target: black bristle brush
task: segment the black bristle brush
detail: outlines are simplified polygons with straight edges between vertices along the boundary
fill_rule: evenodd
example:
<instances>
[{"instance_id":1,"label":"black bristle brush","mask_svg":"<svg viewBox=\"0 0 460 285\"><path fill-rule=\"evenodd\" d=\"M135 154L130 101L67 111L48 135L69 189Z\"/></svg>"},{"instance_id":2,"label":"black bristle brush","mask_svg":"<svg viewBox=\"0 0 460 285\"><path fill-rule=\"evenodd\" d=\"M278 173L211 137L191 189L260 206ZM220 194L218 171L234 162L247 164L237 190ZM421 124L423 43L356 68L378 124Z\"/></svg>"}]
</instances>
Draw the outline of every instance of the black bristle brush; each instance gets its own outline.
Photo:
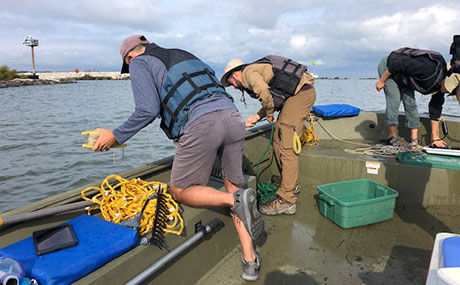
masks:
<instances>
[{"instance_id":1,"label":"black bristle brush","mask_svg":"<svg viewBox=\"0 0 460 285\"><path fill-rule=\"evenodd\" d=\"M164 230L167 225L167 218L169 211L166 201L164 198L164 193L160 190L158 193L153 225L152 232L152 236L150 240L150 244L158 246L160 249L167 248L167 247L164 235Z\"/></svg>"}]
</instances>

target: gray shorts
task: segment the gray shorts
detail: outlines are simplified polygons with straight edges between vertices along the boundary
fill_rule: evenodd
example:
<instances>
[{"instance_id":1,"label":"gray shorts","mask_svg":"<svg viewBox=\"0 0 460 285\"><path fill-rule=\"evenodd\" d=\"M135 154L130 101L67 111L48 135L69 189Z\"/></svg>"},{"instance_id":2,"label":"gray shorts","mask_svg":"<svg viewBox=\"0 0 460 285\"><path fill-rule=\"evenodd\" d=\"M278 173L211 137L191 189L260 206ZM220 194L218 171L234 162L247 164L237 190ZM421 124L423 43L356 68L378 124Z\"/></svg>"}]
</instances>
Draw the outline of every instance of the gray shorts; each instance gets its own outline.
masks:
<instances>
[{"instance_id":1,"label":"gray shorts","mask_svg":"<svg viewBox=\"0 0 460 285\"><path fill-rule=\"evenodd\" d=\"M171 173L170 183L178 188L184 189L190 186L197 185L207 185L216 157L221 160L222 175L234 184L239 185L243 183L242 163L245 134L245 124L241 116L237 110L229 109L216 111L203 115L190 124L180 138L178 142Z\"/></svg>"}]
</instances>

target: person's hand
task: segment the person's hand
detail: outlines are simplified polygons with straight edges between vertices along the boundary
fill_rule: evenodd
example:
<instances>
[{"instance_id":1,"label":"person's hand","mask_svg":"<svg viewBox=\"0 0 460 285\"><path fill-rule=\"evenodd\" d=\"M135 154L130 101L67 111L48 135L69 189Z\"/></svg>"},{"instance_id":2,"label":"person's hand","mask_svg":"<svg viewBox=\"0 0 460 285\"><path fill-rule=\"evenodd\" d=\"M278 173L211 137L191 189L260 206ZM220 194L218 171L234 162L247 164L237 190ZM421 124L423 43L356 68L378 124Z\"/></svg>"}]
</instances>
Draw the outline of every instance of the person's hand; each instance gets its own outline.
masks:
<instances>
[{"instance_id":1,"label":"person's hand","mask_svg":"<svg viewBox=\"0 0 460 285\"><path fill-rule=\"evenodd\" d=\"M95 131L101 134L94 145L92 150L96 152L109 150L113 145L117 143L115 136L113 134L112 130L100 128L95 129Z\"/></svg>"},{"instance_id":2,"label":"person's hand","mask_svg":"<svg viewBox=\"0 0 460 285\"><path fill-rule=\"evenodd\" d=\"M245 124L246 127L254 127L255 125L255 121L256 123L259 119L260 121L260 116L258 114L254 114L256 115L253 115L247 118Z\"/></svg>"},{"instance_id":3,"label":"person's hand","mask_svg":"<svg viewBox=\"0 0 460 285\"><path fill-rule=\"evenodd\" d=\"M433 140L430 146L433 146L437 148L447 148L447 143L442 140L443 139L438 138L438 139Z\"/></svg>"},{"instance_id":4,"label":"person's hand","mask_svg":"<svg viewBox=\"0 0 460 285\"><path fill-rule=\"evenodd\" d=\"M380 80L378 81L377 81L376 85L376 89L379 93L381 89L384 88L385 84L386 83Z\"/></svg>"},{"instance_id":5,"label":"person's hand","mask_svg":"<svg viewBox=\"0 0 460 285\"><path fill-rule=\"evenodd\" d=\"M267 115L266 118L269 123L273 123L275 120L274 116L272 115Z\"/></svg>"}]
</instances>

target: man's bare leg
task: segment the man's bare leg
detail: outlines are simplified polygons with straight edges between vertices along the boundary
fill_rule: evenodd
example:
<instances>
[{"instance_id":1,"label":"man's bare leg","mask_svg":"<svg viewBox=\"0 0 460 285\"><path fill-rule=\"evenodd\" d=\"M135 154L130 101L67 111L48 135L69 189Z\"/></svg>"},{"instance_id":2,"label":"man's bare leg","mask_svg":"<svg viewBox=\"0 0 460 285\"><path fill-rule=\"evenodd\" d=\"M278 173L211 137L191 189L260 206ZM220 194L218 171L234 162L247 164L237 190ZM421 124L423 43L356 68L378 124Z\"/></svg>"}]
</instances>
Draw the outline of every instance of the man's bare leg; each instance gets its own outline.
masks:
<instances>
[{"instance_id":1,"label":"man's bare leg","mask_svg":"<svg viewBox=\"0 0 460 285\"><path fill-rule=\"evenodd\" d=\"M177 188L170 184L170 189L174 199L175 200L186 205L194 207L199 207L222 206L233 207L234 201L233 192L237 190L242 189L241 186L236 185L229 181L228 179L224 178L224 184L228 192L223 192L211 187L198 185L189 187L185 189ZM234 224L242 247L243 257L246 261L255 261L255 256L253 242L243 223L236 215L232 215Z\"/></svg>"}]
</instances>

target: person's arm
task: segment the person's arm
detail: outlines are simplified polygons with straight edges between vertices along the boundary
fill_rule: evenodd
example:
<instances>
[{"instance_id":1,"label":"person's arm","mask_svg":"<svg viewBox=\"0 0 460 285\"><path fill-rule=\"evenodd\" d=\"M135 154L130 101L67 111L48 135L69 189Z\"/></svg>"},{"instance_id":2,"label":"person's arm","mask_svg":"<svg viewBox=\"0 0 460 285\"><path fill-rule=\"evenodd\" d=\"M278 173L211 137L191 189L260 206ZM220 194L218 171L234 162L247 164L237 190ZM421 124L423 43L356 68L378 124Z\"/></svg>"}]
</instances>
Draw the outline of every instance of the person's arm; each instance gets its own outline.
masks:
<instances>
[{"instance_id":1,"label":"person's arm","mask_svg":"<svg viewBox=\"0 0 460 285\"><path fill-rule=\"evenodd\" d=\"M241 76L245 76L245 80L249 85L249 87L257 96L262 105L265 112L265 116L269 122L274 122L274 105L272 97L269 88L268 84L264 81L263 77L260 73L255 70L250 70L250 68L247 72L243 72ZM261 118L264 116L261 116L263 112L259 111L258 114Z\"/></svg>"},{"instance_id":2,"label":"person's arm","mask_svg":"<svg viewBox=\"0 0 460 285\"><path fill-rule=\"evenodd\" d=\"M455 96L457 101L459 104L460 106L460 83L456 88L456 90L455 88L456 94L453 96Z\"/></svg>"},{"instance_id":3,"label":"person's arm","mask_svg":"<svg viewBox=\"0 0 460 285\"><path fill-rule=\"evenodd\" d=\"M266 113L264 108L261 108L257 113L247 118L245 123L246 127L254 127L256 122L260 120L266 116Z\"/></svg>"},{"instance_id":4,"label":"person's arm","mask_svg":"<svg viewBox=\"0 0 460 285\"><path fill-rule=\"evenodd\" d=\"M448 146L439 136L439 120L441 116L442 110L443 105L445 100L443 92L438 92L433 95L429 103L429 114L431 121L431 144L436 147L443 148Z\"/></svg>"},{"instance_id":5,"label":"person's arm","mask_svg":"<svg viewBox=\"0 0 460 285\"><path fill-rule=\"evenodd\" d=\"M383 87L384 89L385 83L391 75L391 74L387 68L384 73L377 82L376 85L377 92L378 91L380 91Z\"/></svg>"},{"instance_id":6,"label":"person's arm","mask_svg":"<svg viewBox=\"0 0 460 285\"><path fill-rule=\"evenodd\" d=\"M416 59L415 61L410 57L401 54L395 51L392 51L387 58L387 67L385 71L380 78L376 84L377 92L384 88L386 82L390 76L398 77L402 75L411 75L414 71L418 71L424 66L420 66L420 64Z\"/></svg>"},{"instance_id":7,"label":"person's arm","mask_svg":"<svg viewBox=\"0 0 460 285\"><path fill-rule=\"evenodd\" d=\"M131 82L135 104L135 109L128 119L113 131L105 129L99 129L100 135L93 148L93 151L98 151L107 150L117 142L121 144L125 142L150 123L160 114L160 105L157 85L157 81L163 77L157 77L164 75L160 70L157 75L157 73L146 60L147 59L140 57L142 58L135 58L130 65L130 72Z\"/></svg>"}]
</instances>

